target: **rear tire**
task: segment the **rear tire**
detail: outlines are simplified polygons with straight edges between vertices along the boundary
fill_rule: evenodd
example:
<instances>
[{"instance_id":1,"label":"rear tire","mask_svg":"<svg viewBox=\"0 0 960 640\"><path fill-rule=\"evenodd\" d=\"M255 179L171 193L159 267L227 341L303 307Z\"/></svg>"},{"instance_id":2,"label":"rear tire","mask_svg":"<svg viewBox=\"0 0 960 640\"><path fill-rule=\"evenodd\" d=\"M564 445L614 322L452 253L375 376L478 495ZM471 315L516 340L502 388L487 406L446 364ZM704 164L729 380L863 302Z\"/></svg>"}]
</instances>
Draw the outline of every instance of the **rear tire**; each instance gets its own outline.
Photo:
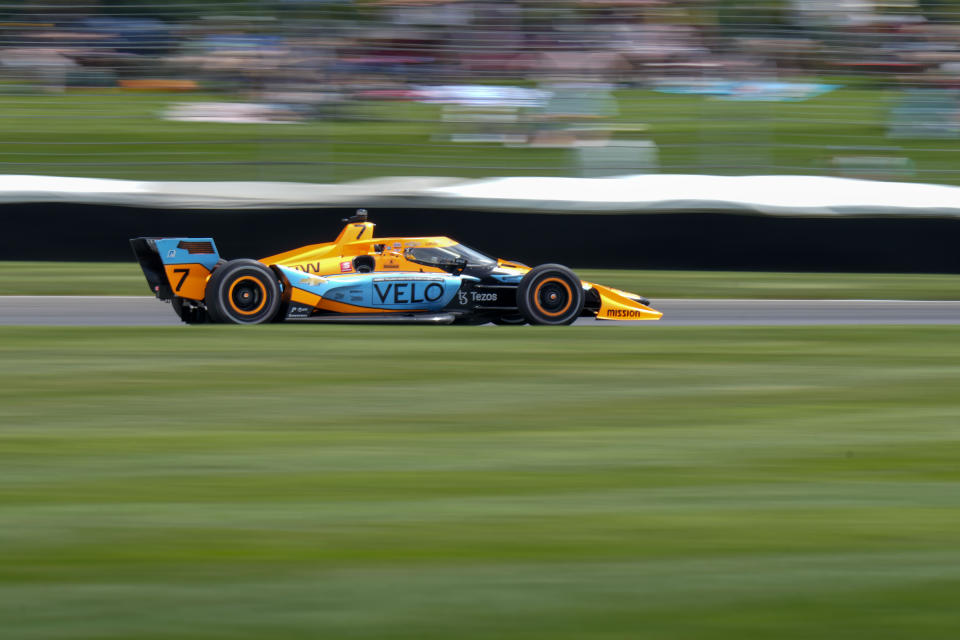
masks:
<instances>
[{"instance_id":1,"label":"rear tire","mask_svg":"<svg viewBox=\"0 0 960 640\"><path fill-rule=\"evenodd\" d=\"M569 268L556 264L543 264L526 273L518 286L517 303L521 314L531 325L570 325L582 314L585 297L580 279Z\"/></svg>"},{"instance_id":2,"label":"rear tire","mask_svg":"<svg viewBox=\"0 0 960 640\"><path fill-rule=\"evenodd\" d=\"M248 259L239 259L230 261L216 269L207 284L205 298L208 313L212 322L243 324L258 324L272 321L277 314L281 301L280 286L274 273L262 263Z\"/></svg>"}]
</instances>

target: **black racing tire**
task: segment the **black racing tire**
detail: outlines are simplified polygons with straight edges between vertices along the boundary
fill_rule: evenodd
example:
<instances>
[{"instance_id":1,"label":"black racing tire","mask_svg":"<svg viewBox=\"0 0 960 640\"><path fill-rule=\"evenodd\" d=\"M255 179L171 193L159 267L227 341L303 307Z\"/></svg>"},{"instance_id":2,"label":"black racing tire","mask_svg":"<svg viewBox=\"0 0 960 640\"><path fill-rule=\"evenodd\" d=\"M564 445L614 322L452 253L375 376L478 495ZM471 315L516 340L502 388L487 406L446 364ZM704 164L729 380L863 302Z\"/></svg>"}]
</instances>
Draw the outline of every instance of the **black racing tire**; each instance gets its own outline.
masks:
<instances>
[{"instance_id":1,"label":"black racing tire","mask_svg":"<svg viewBox=\"0 0 960 640\"><path fill-rule=\"evenodd\" d=\"M231 260L215 270L207 283L205 298L208 314L213 322L240 324L258 324L272 321L277 314L281 301L280 285L274 273L265 265L257 261L248 259Z\"/></svg>"},{"instance_id":2,"label":"black racing tire","mask_svg":"<svg viewBox=\"0 0 960 640\"><path fill-rule=\"evenodd\" d=\"M516 314L497 316L490 320L493 324L503 326L513 326L524 325L528 323L527 319L522 314Z\"/></svg>"},{"instance_id":3,"label":"black racing tire","mask_svg":"<svg viewBox=\"0 0 960 640\"><path fill-rule=\"evenodd\" d=\"M519 283L517 291L517 304L521 314L531 325L570 325L582 314L585 297L581 282L574 272L564 266L556 264L545 264L536 267L528 272Z\"/></svg>"},{"instance_id":4,"label":"black racing tire","mask_svg":"<svg viewBox=\"0 0 960 640\"><path fill-rule=\"evenodd\" d=\"M200 306L186 300L180 297L174 297L171 301L171 306L180 319L187 324L203 324L209 322L208 312Z\"/></svg>"}]
</instances>

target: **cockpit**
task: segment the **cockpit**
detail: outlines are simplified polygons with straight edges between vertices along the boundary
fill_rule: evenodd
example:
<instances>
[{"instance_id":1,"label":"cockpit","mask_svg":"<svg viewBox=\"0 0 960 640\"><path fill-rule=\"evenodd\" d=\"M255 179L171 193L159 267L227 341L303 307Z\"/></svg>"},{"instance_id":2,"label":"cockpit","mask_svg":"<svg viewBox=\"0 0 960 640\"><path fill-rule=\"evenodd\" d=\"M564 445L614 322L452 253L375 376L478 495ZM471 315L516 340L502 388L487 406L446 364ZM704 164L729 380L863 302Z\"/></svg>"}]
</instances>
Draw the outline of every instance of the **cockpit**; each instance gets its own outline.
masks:
<instances>
[{"instance_id":1,"label":"cockpit","mask_svg":"<svg viewBox=\"0 0 960 640\"><path fill-rule=\"evenodd\" d=\"M497 261L475 250L460 244L442 247L408 247L404 252L404 257L414 263L459 273L468 268L488 269L496 266Z\"/></svg>"}]
</instances>

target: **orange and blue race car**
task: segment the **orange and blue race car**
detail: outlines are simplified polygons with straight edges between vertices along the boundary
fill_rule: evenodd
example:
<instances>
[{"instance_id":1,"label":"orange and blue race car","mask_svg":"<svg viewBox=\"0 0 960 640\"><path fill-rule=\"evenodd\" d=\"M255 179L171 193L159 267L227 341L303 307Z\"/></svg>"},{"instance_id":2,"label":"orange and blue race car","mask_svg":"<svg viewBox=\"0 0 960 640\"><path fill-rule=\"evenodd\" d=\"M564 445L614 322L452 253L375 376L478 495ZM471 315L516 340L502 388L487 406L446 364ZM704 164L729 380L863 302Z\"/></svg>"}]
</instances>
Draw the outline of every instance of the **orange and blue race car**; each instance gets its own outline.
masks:
<instances>
[{"instance_id":1,"label":"orange and blue race car","mask_svg":"<svg viewBox=\"0 0 960 640\"><path fill-rule=\"evenodd\" d=\"M181 319L188 324L212 322L219 323L252 324L291 320L366 323L498 324L569 325L582 316L610 320L656 320L662 316L643 296L580 280L567 266L546 264L531 268L520 263L492 258L446 237L395 237L375 238L365 210L358 210L333 242L309 245L261 259L222 260L212 238L133 238L130 242L153 293L170 304Z\"/></svg>"}]
</instances>

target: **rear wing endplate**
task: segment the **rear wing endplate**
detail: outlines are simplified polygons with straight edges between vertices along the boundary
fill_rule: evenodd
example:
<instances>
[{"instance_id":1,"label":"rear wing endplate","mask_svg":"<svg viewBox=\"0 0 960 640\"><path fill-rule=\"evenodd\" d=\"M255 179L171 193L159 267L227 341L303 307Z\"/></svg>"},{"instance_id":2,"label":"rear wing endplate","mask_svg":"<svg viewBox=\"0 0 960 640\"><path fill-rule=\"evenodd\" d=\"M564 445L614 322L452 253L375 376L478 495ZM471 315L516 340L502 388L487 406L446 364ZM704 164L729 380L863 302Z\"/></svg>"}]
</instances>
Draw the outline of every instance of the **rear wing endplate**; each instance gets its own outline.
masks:
<instances>
[{"instance_id":1,"label":"rear wing endplate","mask_svg":"<svg viewBox=\"0 0 960 640\"><path fill-rule=\"evenodd\" d=\"M130 239L131 246L152 291L160 299L168 300L177 295L173 289L179 283L170 283L167 266L178 265L199 265L209 274L215 268L220 257L212 238L165 238L140 237Z\"/></svg>"}]
</instances>

